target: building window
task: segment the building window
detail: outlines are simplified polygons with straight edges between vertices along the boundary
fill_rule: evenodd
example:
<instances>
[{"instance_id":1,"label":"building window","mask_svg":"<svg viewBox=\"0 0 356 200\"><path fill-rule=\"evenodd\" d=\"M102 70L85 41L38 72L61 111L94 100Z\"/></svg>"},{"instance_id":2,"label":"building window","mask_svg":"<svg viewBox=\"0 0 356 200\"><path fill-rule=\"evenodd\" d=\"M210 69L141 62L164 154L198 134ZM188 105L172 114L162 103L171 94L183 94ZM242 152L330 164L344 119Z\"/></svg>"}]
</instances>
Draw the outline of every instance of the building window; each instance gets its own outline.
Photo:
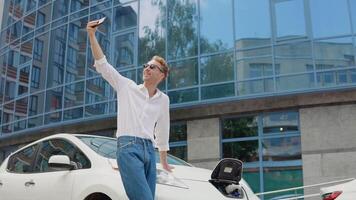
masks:
<instances>
[{"instance_id":1,"label":"building window","mask_svg":"<svg viewBox=\"0 0 356 200\"><path fill-rule=\"evenodd\" d=\"M183 160L187 161L187 126L186 122L181 122L177 123L172 123L170 129L170 140L169 138L170 144L170 149L169 153Z\"/></svg>"},{"instance_id":2,"label":"building window","mask_svg":"<svg viewBox=\"0 0 356 200\"><path fill-rule=\"evenodd\" d=\"M41 69L39 67L35 66L32 67L31 82L31 87L34 88L38 89L40 85L40 79Z\"/></svg>"},{"instance_id":3,"label":"building window","mask_svg":"<svg viewBox=\"0 0 356 200\"><path fill-rule=\"evenodd\" d=\"M244 172L243 177L249 184L256 193L282 189L301 186L303 185L302 165L301 156L301 139L299 127L299 116L298 112L290 111L285 112L280 112L268 113L251 116L234 117L222 119L222 131L221 135L222 147L222 157L227 157L241 159L244 163ZM270 195L265 195L264 199L273 198L281 193ZM293 193L303 194L302 190L290 191Z\"/></svg>"},{"instance_id":4,"label":"building window","mask_svg":"<svg viewBox=\"0 0 356 200\"><path fill-rule=\"evenodd\" d=\"M34 53L34 58L35 60L42 61L42 57L44 45L44 42L36 38L35 40Z\"/></svg>"},{"instance_id":5,"label":"building window","mask_svg":"<svg viewBox=\"0 0 356 200\"><path fill-rule=\"evenodd\" d=\"M31 116L32 116L37 114L38 106L38 96L34 96L34 95L30 97L29 114Z\"/></svg>"}]
</instances>

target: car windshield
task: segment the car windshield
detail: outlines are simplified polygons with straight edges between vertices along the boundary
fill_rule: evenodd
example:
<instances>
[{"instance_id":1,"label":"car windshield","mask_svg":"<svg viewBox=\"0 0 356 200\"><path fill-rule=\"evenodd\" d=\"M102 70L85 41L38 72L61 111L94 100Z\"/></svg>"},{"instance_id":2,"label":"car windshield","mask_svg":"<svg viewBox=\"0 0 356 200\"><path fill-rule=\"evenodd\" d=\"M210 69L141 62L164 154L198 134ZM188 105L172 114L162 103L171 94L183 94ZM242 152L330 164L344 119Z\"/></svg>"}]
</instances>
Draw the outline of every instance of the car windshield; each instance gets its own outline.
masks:
<instances>
[{"instance_id":1,"label":"car windshield","mask_svg":"<svg viewBox=\"0 0 356 200\"><path fill-rule=\"evenodd\" d=\"M93 150L98 154L102 156L107 158L116 159L117 141L115 138L104 137L86 136L75 136L78 138ZM176 165L191 166L191 165L182 160L171 155L170 156L169 154L167 159L169 164ZM156 159L157 163L160 160L158 151L156 151Z\"/></svg>"}]
</instances>

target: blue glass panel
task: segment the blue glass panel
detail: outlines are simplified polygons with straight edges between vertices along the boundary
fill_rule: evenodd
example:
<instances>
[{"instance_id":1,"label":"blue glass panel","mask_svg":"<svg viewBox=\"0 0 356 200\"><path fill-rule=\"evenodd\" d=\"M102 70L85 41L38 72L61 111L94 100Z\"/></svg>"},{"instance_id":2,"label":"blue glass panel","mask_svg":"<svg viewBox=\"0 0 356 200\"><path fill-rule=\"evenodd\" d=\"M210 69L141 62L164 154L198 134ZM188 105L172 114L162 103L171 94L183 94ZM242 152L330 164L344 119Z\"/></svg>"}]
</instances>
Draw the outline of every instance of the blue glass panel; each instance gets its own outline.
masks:
<instances>
[{"instance_id":1,"label":"blue glass panel","mask_svg":"<svg viewBox=\"0 0 356 200\"><path fill-rule=\"evenodd\" d=\"M206 83L213 83L220 82L229 81L234 79L234 69L233 54L231 53L226 53L224 54L216 55L208 57L205 57L201 58L201 83L205 84Z\"/></svg>"},{"instance_id":2,"label":"blue glass panel","mask_svg":"<svg viewBox=\"0 0 356 200\"><path fill-rule=\"evenodd\" d=\"M355 55L352 38L347 36L346 38L342 38L332 39L326 40L314 41L314 53L316 61L315 60L317 70L322 70L336 68L341 68L355 66Z\"/></svg>"},{"instance_id":3,"label":"blue glass panel","mask_svg":"<svg viewBox=\"0 0 356 200\"><path fill-rule=\"evenodd\" d=\"M136 48L136 39L135 34L136 33L133 32L117 36L115 37L114 52L114 65L116 68L129 67L133 67L136 56L135 50Z\"/></svg>"},{"instance_id":4,"label":"blue glass panel","mask_svg":"<svg viewBox=\"0 0 356 200\"><path fill-rule=\"evenodd\" d=\"M295 38L306 37L306 28L304 6L304 1L296 0L289 0L287 1L275 1L274 6L276 17L276 32L278 40L287 40Z\"/></svg>"},{"instance_id":5,"label":"blue glass panel","mask_svg":"<svg viewBox=\"0 0 356 200\"><path fill-rule=\"evenodd\" d=\"M113 99L115 94L114 93L111 88L111 87L103 78L99 77L100 78L96 78L88 80L87 79L86 86L86 104L90 104L107 100L112 99Z\"/></svg>"},{"instance_id":6,"label":"blue glass panel","mask_svg":"<svg viewBox=\"0 0 356 200\"><path fill-rule=\"evenodd\" d=\"M66 83L83 79L85 75L85 69L87 49L87 38L86 25L88 21L87 17L78 20L73 22L69 24L68 43L67 55L66 60Z\"/></svg>"},{"instance_id":7,"label":"blue glass panel","mask_svg":"<svg viewBox=\"0 0 356 200\"><path fill-rule=\"evenodd\" d=\"M201 90L201 98L204 99L209 99L226 97L230 97L235 95L235 90L234 83L227 83L229 84L225 84L210 86L202 87Z\"/></svg>"},{"instance_id":8,"label":"blue glass panel","mask_svg":"<svg viewBox=\"0 0 356 200\"><path fill-rule=\"evenodd\" d=\"M100 104L96 104L88 106L85 107L85 117L88 117L101 116L108 113L108 103L102 103Z\"/></svg>"},{"instance_id":9,"label":"blue glass panel","mask_svg":"<svg viewBox=\"0 0 356 200\"><path fill-rule=\"evenodd\" d=\"M167 0L168 12L168 17L167 21L168 25L168 59L185 58L183 57L193 56L198 53L198 37L197 33L198 27L198 13L197 0Z\"/></svg>"},{"instance_id":10,"label":"blue glass panel","mask_svg":"<svg viewBox=\"0 0 356 200\"><path fill-rule=\"evenodd\" d=\"M43 7L38 10L37 9L36 27L41 27L43 25L48 24L51 20L51 15L52 17L51 12L52 12L51 8L52 10L51 4L49 4Z\"/></svg>"},{"instance_id":11,"label":"blue glass panel","mask_svg":"<svg viewBox=\"0 0 356 200\"><path fill-rule=\"evenodd\" d=\"M42 91L41 93L37 93L30 96L29 99L29 105L28 103L29 111L29 116L33 116L44 113L43 112L44 106L44 94Z\"/></svg>"},{"instance_id":12,"label":"blue glass panel","mask_svg":"<svg viewBox=\"0 0 356 200\"><path fill-rule=\"evenodd\" d=\"M134 3L127 4L120 6L114 8L114 15L113 26L114 31L118 31L126 29L126 28L135 27L137 24L138 7L137 2L132 2ZM151 14L150 16L151 18L153 13L155 13L151 10L149 10ZM141 10L141 12L144 12L144 10ZM143 1L143 5L145 1Z\"/></svg>"},{"instance_id":13,"label":"blue glass panel","mask_svg":"<svg viewBox=\"0 0 356 200\"><path fill-rule=\"evenodd\" d=\"M46 92L46 102L45 111L48 112L57 110L62 109L63 105L62 99L63 95L63 87L59 87L54 89L48 90Z\"/></svg>"},{"instance_id":14,"label":"blue glass panel","mask_svg":"<svg viewBox=\"0 0 356 200\"><path fill-rule=\"evenodd\" d=\"M47 78L47 87L51 87L59 85L64 83L64 77L65 59L66 47L67 29L67 25L62 26L62 27L55 29L51 31L51 40L49 52L49 58Z\"/></svg>"},{"instance_id":15,"label":"blue glass panel","mask_svg":"<svg viewBox=\"0 0 356 200\"><path fill-rule=\"evenodd\" d=\"M77 108L69 110L65 110L63 115L64 115L63 121L64 119L64 121L67 120L71 120L81 118L83 117L83 108L81 107L79 108Z\"/></svg>"},{"instance_id":16,"label":"blue glass panel","mask_svg":"<svg viewBox=\"0 0 356 200\"><path fill-rule=\"evenodd\" d=\"M271 43L270 17L269 8L269 0L236 0L235 3L235 40L236 38L235 44L236 48L241 49L255 46L268 45Z\"/></svg>"},{"instance_id":17,"label":"blue glass panel","mask_svg":"<svg viewBox=\"0 0 356 200\"><path fill-rule=\"evenodd\" d=\"M273 76L273 65L271 57L267 57L265 58L245 59L237 62L237 80L239 81L246 80L254 78L261 78L271 76Z\"/></svg>"},{"instance_id":18,"label":"blue glass panel","mask_svg":"<svg viewBox=\"0 0 356 200\"><path fill-rule=\"evenodd\" d=\"M298 75L286 76L277 77L276 79L276 83L277 91L291 91L296 90L313 88L314 86L314 74L310 73L306 74L302 74Z\"/></svg>"},{"instance_id":19,"label":"blue glass panel","mask_svg":"<svg viewBox=\"0 0 356 200\"><path fill-rule=\"evenodd\" d=\"M265 134L276 133L285 134L285 132L295 131L299 131L298 122L298 113L296 112L285 112L279 113L269 113L264 115L263 118L263 133Z\"/></svg>"},{"instance_id":20,"label":"blue glass panel","mask_svg":"<svg viewBox=\"0 0 356 200\"><path fill-rule=\"evenodd\" d=\"M40 36L36 37L34 41L33 54L33 61L31 77L31 93L39 91L45 89L46 74L47 62L47 54L49 46L49 33L45 33Z\"/></svg>"},{"instance_id":21,"label":"blue glass panel","mask_svg":"<svg viewBox=\"0 0 356 200\"><path fill-rule=\"evenodd\" d=\"M201 53L210 53L214 52L233 48L233 22L232 5L232 1L227 1L205 0L200 0L200 43Z\"/></svg>"},{"instance_id":22,"label":"blue glass panel","mask_svg":"<svg viewBox=\"0 0 356 200\"><path fill-rule=\"evenodd\" d=\"M315 38L323 37L334 36L345 34L350 34L351 32L350 21L348 9L347 4L347 0L314 0L310 2L311 13L313 33Z\"/></svg>"},{"instance_id":23,"label":"blue glass panel","mask_svg":"<svg viewBox=\"0 0 356 200\"><path fill-rule=\"evenodd\" d=\"M71 0L70 11L73 12L83 9L89 6L89 0Z\"/></svg>"},{"instance_id":24,"label":"blue glass panel","mask_svg":"<svg viewBox=\"0 0 356 200\"><path fill-rule=\"evenodd\" d=\"M250 141L235 142L223 143L222 146L223 154L223 158L235 158L240 160L244 162L258 162L259 158L258 149L258 140L252 140Z\"/></svg>"},{"instance_id":25,"label":"blue glass panel","mask_svg":"<svg viewBox=\"0 0 356 200\"><path fill-rule=\"evenodd\" d=\"M274 91L274 83L272 78L268 78L270 79L264 79L252 80L248 81L238 82L238 87L237 92L238 90L238 95L242 96L243 95L255 94L262 93L269 93Z\"/></svg>"},{"instance_id":26,"label":"blue glass panel","mask_svg":"<svg viewBox=\"0 0 356 200\"><path fill-rule=\"evenodd\" d=\"M198 64L196 59L190 59L192 60L187 60L169 64L171 68L170 69L170 74L168 77L168 89L171 89L184 87L196 85L198 84Z\"/></svg>"},{"instance_id":27,"label":"blue glass panel","mask_svg":"<svg viewBox=\"0 0 356 200\"><path fill-rule=\"evenodd\" d=\"M140 1L139 38L139 44L138 64L142 64L147 62L149 60L155 55L158 55L165 58L165 50L166 44L165 42L166 38L165 34L166 30L166 5L164 1L160 2L158 5L156 1Z\"/></svg>"},{"instance_id":28,"label":"blue glass panel","mask_svg":"<svg viewBox=\"0 0 356 200\"><path fill-rule=\"evenodd\" d=\"M43 123L43 116L37 116L39 117L29 118L28 121L28 128L32 128L34 127L41 126Z\"/></svg>"},{"instance_id":29,"label":"blue glass panel","mask_svg":"<svg viewBox=\"0 0 356 200\"><path fill-rule=\"evenodd\" d=\"M62 116L62 112L60 111L61 112L56 112L48 114L45 115L45 124L57 123L61 121Z\"/></svg>"},{"instance_id":30,"label":"blue glass panel","mask_svg":"<svg viewBox=\"0 0 356 200\"><path fill-rule=\"evenodd\" d=\"M55 0L53 3L53 17L52 19L54 20L67 15L69 10L69 2L66 0Z\"/></svg>"},{"instance_id":31,"label":"blue glass panel","mask_svg":"<svg viewBox=\"0 0 356 200\"><path fill-rule=\"evenodd\" d=\"M75 106L83 105L84 101L84 82L78 82L73 84L67 85L65 86L64 99L64 108L67 108Z\"/></svg>"},{"instance_id":32,"label":"blue glass panel","mask_svg":"<svg viewBox=\"0 0 356 200\"><path fill-rule=\"evenodd\" d=\"M176 91L168 92L168 95L170 99L170 102L171 104L182 103L196 101L199 99L198 92L198 88L192 88L194 89L180 90Z\"/></svg>"}]
</instances>

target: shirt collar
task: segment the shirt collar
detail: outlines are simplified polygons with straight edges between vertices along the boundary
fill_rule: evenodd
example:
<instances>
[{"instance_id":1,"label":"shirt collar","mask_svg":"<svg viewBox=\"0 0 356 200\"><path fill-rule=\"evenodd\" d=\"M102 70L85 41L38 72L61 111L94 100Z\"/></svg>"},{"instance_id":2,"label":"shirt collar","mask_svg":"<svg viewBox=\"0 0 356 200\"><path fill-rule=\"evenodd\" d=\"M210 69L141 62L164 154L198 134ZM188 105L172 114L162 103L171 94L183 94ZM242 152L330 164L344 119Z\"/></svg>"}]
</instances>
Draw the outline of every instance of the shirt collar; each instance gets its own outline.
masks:
<instances>
[{"instance_id":1,"label":"shirt collar","mask_svg":"<svg viewBox=\"0 0 356 200\"><path fill-rule=\"evenodd\" d=\"M142 84L141 84L137 86L139 87L139 89L143 92L144 92L147 97L149 96L147 88ZM152 98L152 99L160 97L162 92L157 88L155 89L157 90L155 94Z\"/></svg>"}]
</instances>

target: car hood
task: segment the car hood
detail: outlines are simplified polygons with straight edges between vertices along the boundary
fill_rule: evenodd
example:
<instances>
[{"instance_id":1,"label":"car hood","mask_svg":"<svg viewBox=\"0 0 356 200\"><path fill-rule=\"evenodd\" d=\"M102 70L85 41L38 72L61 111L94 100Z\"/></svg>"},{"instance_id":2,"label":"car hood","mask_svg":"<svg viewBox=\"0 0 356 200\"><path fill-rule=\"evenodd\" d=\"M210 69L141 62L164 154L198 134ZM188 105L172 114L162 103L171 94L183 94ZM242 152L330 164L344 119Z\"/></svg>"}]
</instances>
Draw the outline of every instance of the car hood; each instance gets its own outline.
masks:
<instances>
[{"instance_id":1,"label":"car hood","mask_svg":"<svg viewBox=\"0 0 356 200\"><path fill-rule=\"evenodd\" d=\"M326 187L320 189L321 193L321 194L325 194L330 193L337 191L349 192L354 191L356 190L356 180L352 180L354 181L345 182L347 183L339 184L334 186Z\"/></svg>"},{"instance_id":2,"label":"car hood","mask_svg":"<svg viewBox=\"0 0 356 200\"><path fill-rule=\"evenodd\" d=\"M203 181L208 181L210 178L212 171L207 169L200 168L188 166L174 165L170 165L174 167L172 174L177 178L186 180ZM117 161L113 159L108 159L109 164L114 168L118 168ZM159 164L157 164L157 169L161 169L162 171L162 166Z\"/></svg>"}]
</instances>

